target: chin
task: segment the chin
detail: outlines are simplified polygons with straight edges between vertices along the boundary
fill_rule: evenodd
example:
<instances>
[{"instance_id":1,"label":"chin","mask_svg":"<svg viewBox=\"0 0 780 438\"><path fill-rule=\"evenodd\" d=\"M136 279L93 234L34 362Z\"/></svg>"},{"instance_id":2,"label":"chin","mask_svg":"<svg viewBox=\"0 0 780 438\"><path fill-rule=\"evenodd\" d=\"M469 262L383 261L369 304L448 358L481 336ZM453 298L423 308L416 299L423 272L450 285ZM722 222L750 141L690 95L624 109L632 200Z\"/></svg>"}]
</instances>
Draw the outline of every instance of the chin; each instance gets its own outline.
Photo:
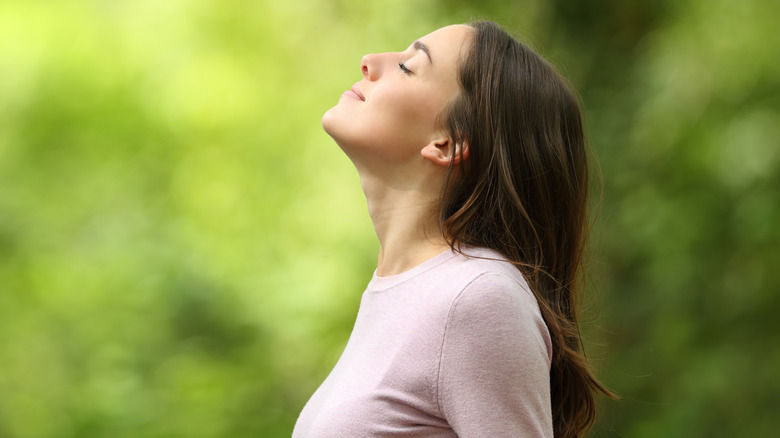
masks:
<instances>
[{"instance_id":1,"label":"chin","mask_svg":"<svg viewBox=\"0 0 780 438\"><path fill-rule=\"evenodd\" d=\"M332 136L332 131L334 114L333 113L336 107L332 107L324 113L321 119L321 124L326 133Z\"/></svg>"},{"instance_id":2,"label":"chin","mask_svg":"<svg viewBox=\"0 0 780 438\"><path fill-rule=\"evenodd\" d=\"M354 136L354 132L350 132L354 129L354 124L338 105L336 105L324 113L321 119L321 124L325 132L337 142L341 147L343 142L349 142L349 138Z\"/></svg>"}]
</instances>

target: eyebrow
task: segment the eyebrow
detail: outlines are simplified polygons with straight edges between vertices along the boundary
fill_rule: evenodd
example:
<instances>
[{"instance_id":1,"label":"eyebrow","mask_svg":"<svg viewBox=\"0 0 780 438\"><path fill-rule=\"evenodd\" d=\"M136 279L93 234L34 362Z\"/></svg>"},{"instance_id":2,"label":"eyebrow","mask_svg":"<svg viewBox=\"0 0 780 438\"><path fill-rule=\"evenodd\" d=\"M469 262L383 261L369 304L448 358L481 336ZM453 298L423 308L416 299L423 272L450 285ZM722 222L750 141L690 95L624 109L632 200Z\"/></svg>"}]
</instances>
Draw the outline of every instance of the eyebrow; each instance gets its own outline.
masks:
<instances>
[{"instance_id":1,"label":"eyebrow","mask_svg":"<svg viewBox=\"0 0 780 438\"><path fill-rule=\"evenodd\" d=\"M427 56L431 65L433 65L433 63L429 49L425 44L420 41L415 41L413 45L413 48L423 51Z\"/></svg>"}]
</instances>

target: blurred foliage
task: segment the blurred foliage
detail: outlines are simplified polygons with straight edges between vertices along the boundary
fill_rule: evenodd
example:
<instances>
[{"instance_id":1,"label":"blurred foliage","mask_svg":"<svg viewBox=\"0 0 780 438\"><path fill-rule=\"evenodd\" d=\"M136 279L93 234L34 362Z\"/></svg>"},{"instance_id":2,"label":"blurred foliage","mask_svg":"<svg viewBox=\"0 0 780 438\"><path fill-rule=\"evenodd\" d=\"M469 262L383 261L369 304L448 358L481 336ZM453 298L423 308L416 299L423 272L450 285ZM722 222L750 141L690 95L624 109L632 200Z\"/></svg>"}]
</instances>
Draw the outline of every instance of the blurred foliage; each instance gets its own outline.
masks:
<instances>
[{"instance_id":1,"label":"blurred foliage","mask_svg":"<svg viewBox=\"0 0 780 438\"><path fill-rule=\"evenodd\" d=\"M780 4L773 0L544 1L388 0L194 1L6 1L0 2L0 436L11 438L64 437L287 437L302 406L333 365L349 335L361 293L375 265L376 244L353 167L318 125L321 115L359 75L358 61L365 52L403 49L416 38L446 24L484 17L501 22L559 66L582 94L592 148L600 161L606 189L593 237L592 286L583 324L591 357L603 380L624 397L619 402L605 401L592 436L653 437L769 436L780 427L780 350L778 346L780 293L780 68L775 31Z\"/></svg>"}]
</instances>

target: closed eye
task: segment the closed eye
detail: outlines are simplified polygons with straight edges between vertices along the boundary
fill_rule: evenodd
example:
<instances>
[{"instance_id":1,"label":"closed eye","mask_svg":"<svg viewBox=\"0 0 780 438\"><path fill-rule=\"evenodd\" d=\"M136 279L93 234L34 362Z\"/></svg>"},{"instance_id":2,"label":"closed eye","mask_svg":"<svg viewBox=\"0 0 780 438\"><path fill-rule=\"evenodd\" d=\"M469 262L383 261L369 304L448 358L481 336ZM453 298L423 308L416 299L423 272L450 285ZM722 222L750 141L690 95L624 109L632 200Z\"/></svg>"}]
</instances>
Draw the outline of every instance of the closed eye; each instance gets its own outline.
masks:
<instances>
[{"instance_id":1,"label":"closed eye","mask_svg":"<svg viewBox=\"0 0 780 438\"><path fill-rule=\"evenodd\" d=\"M412 71L407 68L404 64L405 63L399 63L398 65L401 70L403 73L408 75L412 74Z\"/></svg>"}]
</instances>

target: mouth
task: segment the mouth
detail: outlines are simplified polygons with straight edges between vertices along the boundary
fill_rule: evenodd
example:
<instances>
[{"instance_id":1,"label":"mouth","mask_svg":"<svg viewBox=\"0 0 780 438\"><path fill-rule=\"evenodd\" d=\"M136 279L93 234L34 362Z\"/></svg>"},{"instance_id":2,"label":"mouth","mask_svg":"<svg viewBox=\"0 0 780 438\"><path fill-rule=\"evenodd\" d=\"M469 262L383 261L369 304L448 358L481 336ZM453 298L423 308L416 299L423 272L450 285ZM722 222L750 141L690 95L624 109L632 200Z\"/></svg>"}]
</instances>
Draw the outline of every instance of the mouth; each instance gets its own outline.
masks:
<instances>
[{"instance_id":1,"label":"mouth","mask_svg":"<svg viewBox=\"0 0 780 438\"><path fill-rule=\"evenodd\" d=\"M354 93L361 101L365 101L365 97L357 86L358 85L353 85L350 91Z\"/></svg>"}]
</instances>

